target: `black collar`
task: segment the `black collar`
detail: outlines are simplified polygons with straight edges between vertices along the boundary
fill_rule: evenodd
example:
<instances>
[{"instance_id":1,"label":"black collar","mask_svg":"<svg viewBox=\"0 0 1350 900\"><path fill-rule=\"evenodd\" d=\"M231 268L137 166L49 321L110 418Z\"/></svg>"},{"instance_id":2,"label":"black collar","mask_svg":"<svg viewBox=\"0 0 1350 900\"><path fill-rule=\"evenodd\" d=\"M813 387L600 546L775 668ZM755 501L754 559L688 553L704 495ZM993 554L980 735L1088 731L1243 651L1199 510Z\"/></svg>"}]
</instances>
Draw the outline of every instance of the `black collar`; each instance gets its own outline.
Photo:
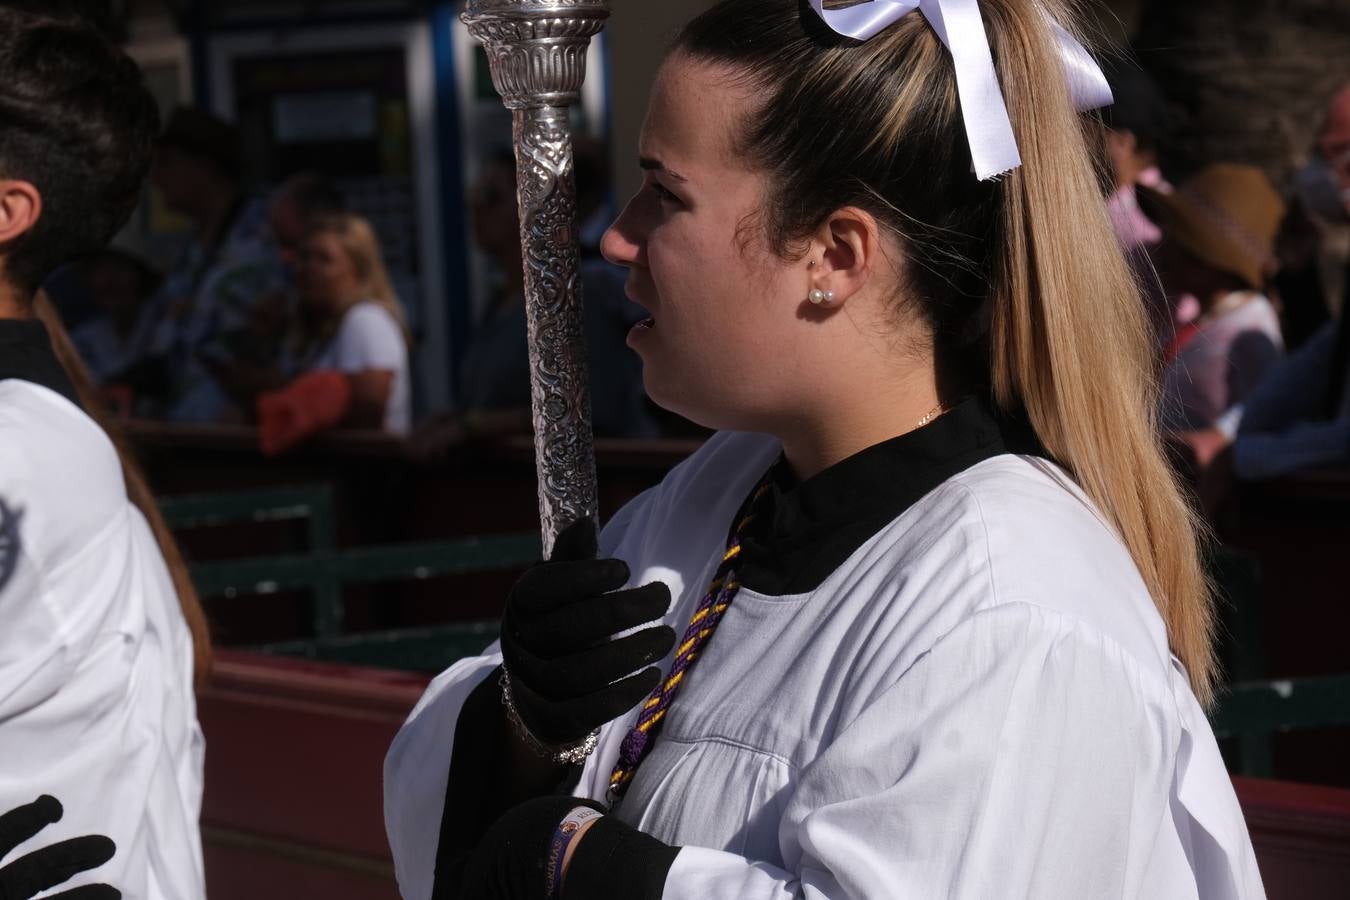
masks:
<instances>
[{"instance_id":1,"label":"black collar","mask_svg":"<svg viewBox=\"0 0 1350 900\"><path fill-rule=\"evenodd\" d=\"M40 385L60 394L77 406L81 405L76 391L65 370L53 352L49 335L44 325L38 319L18 319L0 318L0 380L13 378Z\"/></svg>"},{"instance_id":2,"label":"black collar","mask_svg":"<svg viewBox=\"0 0 1350 900\"><path fill-rule=\"evenodd\" d=\"M984 399L968 398L928 425L865 449L800 483L781 456L769 472L769 489L754 506L754 514L741 537L741 554L736 570L743 587L772 596L812 592L858 548L927 493L951 477L988 458L1013 451L1044 455L1024 420L997 418Z\"/></svg>"}]
</instances>

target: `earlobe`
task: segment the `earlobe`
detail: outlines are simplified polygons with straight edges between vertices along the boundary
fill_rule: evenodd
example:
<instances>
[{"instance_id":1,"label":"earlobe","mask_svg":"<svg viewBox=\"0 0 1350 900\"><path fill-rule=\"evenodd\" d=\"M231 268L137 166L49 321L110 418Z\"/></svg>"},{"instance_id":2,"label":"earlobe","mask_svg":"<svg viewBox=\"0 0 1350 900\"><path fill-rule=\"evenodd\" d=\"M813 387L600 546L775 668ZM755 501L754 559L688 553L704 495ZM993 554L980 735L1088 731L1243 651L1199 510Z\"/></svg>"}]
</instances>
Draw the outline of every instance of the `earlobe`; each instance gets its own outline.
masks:
<instances>
[{"instance_id":1,"label":"earlobe","mask_svg":"<svg viewBox=\"0 0 1350 900\"><path fill-rule=\"evenodd\" d=\"M835 212L818 230L810 250L812 258L807 267L812 277L807 299L815 307L829 307L843 304L867 283L878 247L879 235L875 220L864 211L853 208L845 208Z\"/></svg>"},{"instance_id":2,"label":"earlobe","mask_svg":"<svg viewBox=\"0 0 1350 900\"><path fill-rule=\"evenodd\" d=\"M20 180L0 180L0 244L7 244L33 229L41 214L41 195L35 186L28 182Z\"/></svg>"}]
</instances>

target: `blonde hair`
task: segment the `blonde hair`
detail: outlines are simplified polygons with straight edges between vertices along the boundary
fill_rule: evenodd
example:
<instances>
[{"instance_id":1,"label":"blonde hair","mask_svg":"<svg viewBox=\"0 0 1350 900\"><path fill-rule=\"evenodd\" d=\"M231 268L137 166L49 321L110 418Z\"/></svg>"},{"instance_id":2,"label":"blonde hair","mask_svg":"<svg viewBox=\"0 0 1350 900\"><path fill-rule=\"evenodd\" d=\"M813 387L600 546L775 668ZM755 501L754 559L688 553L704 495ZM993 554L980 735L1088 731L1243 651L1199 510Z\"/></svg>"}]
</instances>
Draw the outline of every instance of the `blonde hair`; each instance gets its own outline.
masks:
<instances>
[{"instance_id":1,"label":"blonde hair","mask_svg":"<svg viewBox=\"0 0 1350 900\"><path fill-rule=\"evenodd\" d=\"M1211 702L1215 683L1212 594L1199 560L1197 520L1165 458L1156 421L1158 387L1143 299L1110 229L1100 189L1102 173L1088 147L1100 120L1079 116L1072 106L1049 17L1073 31L1071 11L1055 0L981 0L980 6L1024 165L995 181L980 181L973 175L950 56L922 16L912 13L864 44L836 36L800 0L725 0L685 27L675 51L723 67L762 101L737 139L737 154L766 170L773 185L760 222L783 255L841 206L864 208L900 240L905 259L902 295L929 331L939 365L984 388L1000 411L1027 418L1045 449L1090 497L1127 547L1165 623L1170 646L1186 667L1198 699Z\"/></svg>"},{"instance_id":2,"label":"blonde hair","mask_svg":"<svg viewBox=\"0 0 1350 900\"><path fill-rule=\"evenodd\" d=\"M209 675L212 655L209 624L182 554L160 511L153 494L122 433L105 410L94 382L71 341L60 317L43 292L38 290L33 303L34 314L47 328L54 353L70 380L85 411L106 433L119 457L128 498L147 520L168 569L181 611L191 636L194 654L194 681L200 687Z\"/></svg>"},{"instance_id":3,"label":"blonde hair","mask_svg":"<svg viewBox=\"0 0 1350 900\"><path fill-rule=\"evenodd\" d=\"M384 263L379 240L372 225L365 217L351 213L342 212L319 215L309 225L307 237L319 234L331 234L337 237L344 251L352 263L359 282L359 294L343 300L343 305L331 315L326 317L301 337L301 344L308 345L325 340L335 333L346 310L353 304L366 300L375 302L386 309L398 323L408 344L412 341L404 310L396 294Z\"/></svg>"}]
</instances>

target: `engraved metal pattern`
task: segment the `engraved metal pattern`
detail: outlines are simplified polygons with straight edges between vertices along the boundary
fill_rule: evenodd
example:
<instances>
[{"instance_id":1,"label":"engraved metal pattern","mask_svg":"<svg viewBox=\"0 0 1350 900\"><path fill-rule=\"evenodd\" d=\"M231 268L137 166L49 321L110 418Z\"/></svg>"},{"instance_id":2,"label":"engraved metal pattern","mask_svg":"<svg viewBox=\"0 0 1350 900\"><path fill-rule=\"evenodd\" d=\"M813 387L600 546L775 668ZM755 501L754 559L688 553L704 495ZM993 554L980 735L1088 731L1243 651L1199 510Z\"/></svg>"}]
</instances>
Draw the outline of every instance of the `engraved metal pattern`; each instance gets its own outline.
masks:
<instances>
[{"instance_id":1,"label":"engraved metal pattern","mask_svg":"<svg viewBox=\"0 0 1350 900\"><path fill-rule=\"evenodd\" d=\"M544 551L547 557L560 530L582 517L597 519L598 508L580 284L572 140L568 127L567 106L579 100L590 37L601 29L610 12L604 3L590 0L472 0L462 17L472 34L484 42L494 83L506 106L512 109L528 327L537 472Z\"/></svg>"}]
</instances>

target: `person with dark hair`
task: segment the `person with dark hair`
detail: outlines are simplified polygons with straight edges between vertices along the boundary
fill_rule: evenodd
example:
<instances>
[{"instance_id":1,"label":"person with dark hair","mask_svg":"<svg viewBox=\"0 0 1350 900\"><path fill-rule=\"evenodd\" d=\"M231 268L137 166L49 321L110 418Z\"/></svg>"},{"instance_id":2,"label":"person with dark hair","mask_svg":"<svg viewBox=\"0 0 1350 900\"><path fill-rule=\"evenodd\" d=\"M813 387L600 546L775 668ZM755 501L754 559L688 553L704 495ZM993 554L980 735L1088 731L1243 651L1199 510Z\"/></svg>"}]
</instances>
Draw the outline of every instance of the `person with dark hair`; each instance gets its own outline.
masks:
<instances>
[{"instance_id":1,"label":"person with dark hair","mask_svg":"<svg viewBox=\"0 0 1350 900\"><path fill-rule=\"evenodd\" d=\"M1159 153L1169 131L1169 119L1165 101L1156 84L1130 54L1109 56L1102 66L1113 95L1113 104L1102 111L1105 148L1112 178L1107 206L1113 228L1143 291L1149 316L1160 349L1165 347L1175 334L1178 314L1189 321L1197 312L1191 303L1180 309L1174 307L1159 282L1151 255L1163 237L1158 225L1140 208L1139 191L1143 189L1165 194L1171 192L1171 186L1163 177L1159 168Z\"/></svg>"},{"instance_id":2,"label":"person with dark hair","mask_svg":"<svg viewBox=\"0 0 1350 900\"><path fill-rule=\"evenodd\" d=\"M37 287L56 267L102 248L129 216L139 196L158 123L157 108L135 64L98 32L54 2L43 15L0 5L0 623L0 811L0 853L17 857L0 868L0 896L27 898L72 880L79 886L57 896L197 899L205 893L198 822L202 787L202 736L196 720L193 681L210 662L205 622L180 558L141 478L99 425L88 380Z\"/></svg>"},{"instance_id":3,"label":"person with dark hair","mask_svg":"<svg viewBox=\"0 0 1350 900\"><path fill-rule=\"evenodd\" d=\"M394 741L385 763L385 823L403 898L698 900L964 898L1257 900L1264 895L1251 841L1203 705L1214 697L1213 611L1190 508L1158 444L1156 365L1141 302L1104 208L1084 111L1107 103L1103 83L1059 0L855 4L827 9L820 0L723 0L684 28L658 74L637 150L644 183L601 241L606 257L628 269L627 293L648 315L629 335L652 400L718 432L660 483L617 512L599 536L588 517L561 530L549 559L523 574L506 598L499 642L436 677Z\"/></svg>"},{"instance_id":4,"label":"person with dark hair","mask_svg":"<svg viewBox=\"0 0 1350 900\"><path fill-rule=\"evenodd\" d=\"M79 260L75 266L76 275L95 311L71 331L71 337L82 361L98 383L126 368L138 348L143 346L153 325L149 312L148 302L158 289L163 277L144 260L123 251L109 248Z\"/></svg>"},{"instance_id":5,"label":"person with dark hair","mask_svg":"<svg viewBox=\"0 0 1350 900\"><path fill-rule=\"evenodd\" d=\"M248 306L246 314L237 321L232 344L249 349L249 354L204 354L199 357L239 413L250 419L254 414L258 395L277 388L284 382L283 370L287 363L286 335L296 329L303 313L299 301L297 279L302 246L312 227L326 217L342 215L347 207L344 195L334 182L317 172L301 172L286 179L272 191L266 202L268 240L273 256L273 267L260 294Z\"/></svg>"},{"instance_id":6,"label":"person with dark hair","mask_svg":"<svg viewBox=\"0 0 1350 900\"><path fill-rule=\"evenodd\" d=\"M491 154L473 189L470 208L473 237L479 249L491 260L501 281L463 356L457 393L461 412L449 422L453 430L463 422L474 434L502 430L527 431L530 426L531 393L523 271L516 192L515 158L509 149ZM624 344L625 334L641 317L640 311L623 297L623 273L598 256L598 248L588 255L584 248L579 270L582 294L594 433L606 437L653 437L657 432L656 423L646 412L638 359ZM589 217L604 194L605 177L601 161L583 152L586 163L577 169L579 215ZM432 444L424 429L441 427L435 422L423 427L422 442Z\"/></svg>"},{"instance_id":7,"label":"person with dark hair","mask_svg":"<svg viewBox=\"0 0 1350 900\"><path fill-rule=\"evenodd\" d=\"M324 217L341 214L347 211L345 196L333 181L316 172L301 172L286 178L271 194L268 209L268 220L281 265L288 269L295 266L301 245L315 222Z\"/></svg>"},{"instance_id":8,"label":"person with dark hair","mask_svg":"<svg viewBox=\"0 0 1350 900\"><path fill-rule=\"evenodd\" d=\"M156 144L150 178L168 208L189 218L195 232L168 274L152 305L157 328L135 364L122 378L143 393L138 412L175 421L200 422L238 420L243 415L212 371L239 362L263 367L275 361L283 337L279 328L268 341L253 322L259 304L267 302L277 266L267 227L266 204L243 188L240 139L234 126L207 112L189 107L174 110Z\"/></svg>"},{"instance_id":9,"label":"person with dark hair","mask_svg":"<svg viewBox=\"0 0 1350 900\"><path fill-rule=\"evenodd\" d=\"M1130 55L1122 54L1109 57L1103 62L1103 70L1112 91L1112 104L1101 112L1106 131L1105 143L1115 189L1108 203L1112 224L1123 247L1128 250L1143 245L1154 245L1162 238L1158 228L1139 208L1134 193L1135 186L1142 185L1156 190L1163 182L1158 168L1160 147L1165 142L1169 127L1166 103L1156 84Z\"/></svg>"}]
</instances>

